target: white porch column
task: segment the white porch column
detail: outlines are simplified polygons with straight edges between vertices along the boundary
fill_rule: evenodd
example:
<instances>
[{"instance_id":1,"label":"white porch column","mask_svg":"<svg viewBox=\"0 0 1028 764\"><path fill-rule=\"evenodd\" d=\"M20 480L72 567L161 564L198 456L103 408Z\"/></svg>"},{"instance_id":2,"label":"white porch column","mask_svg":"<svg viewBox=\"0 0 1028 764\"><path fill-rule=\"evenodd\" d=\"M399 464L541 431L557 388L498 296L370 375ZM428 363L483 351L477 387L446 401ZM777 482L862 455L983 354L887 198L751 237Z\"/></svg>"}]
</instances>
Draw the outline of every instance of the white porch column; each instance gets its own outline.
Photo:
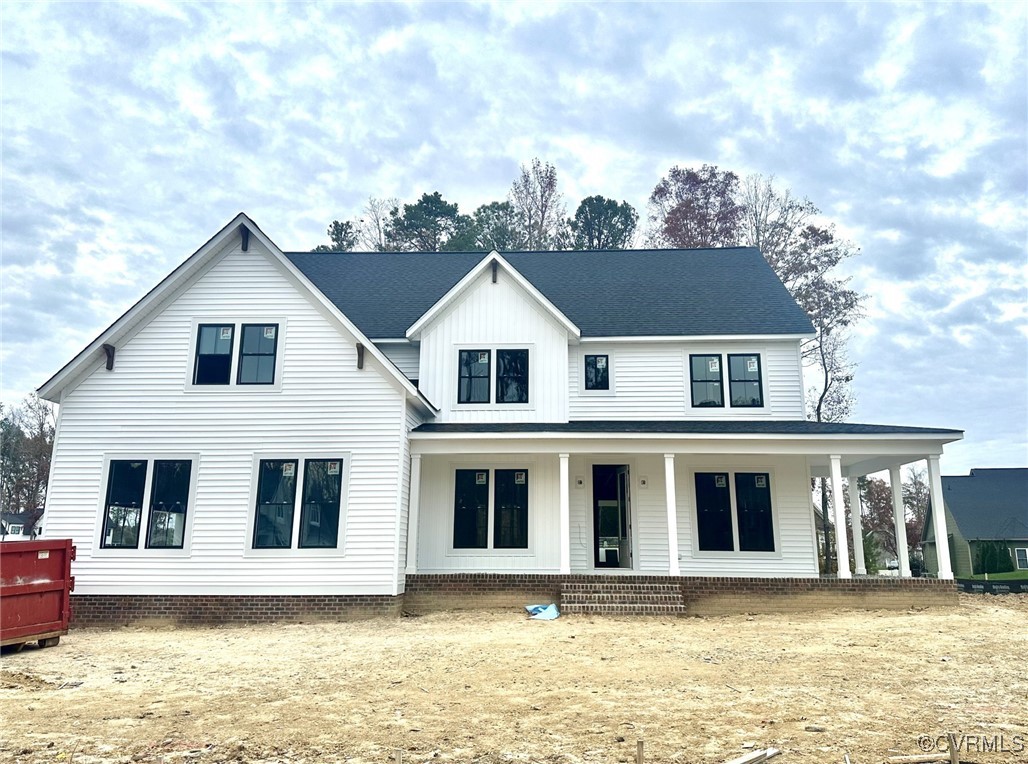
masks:
<instances>
[{"instance_id":1,"label":"white porch column","mask_svg":"<svg viewBox=\"0 0 1028 764\"><path fill-rule=\"evenodd\" d=\"M675 474L675 459L674 454L664 454L665 468L666 503L669 557L669 574L673 576L680 576L680 570L678 548L677 509Z\"/></svg>"},{"instance_id":2,"label":"white porch column","mask_svg":"<svg viewBox=\"0 0 1028 764\"><path fill-rule=\"evenodd\" d=\"M569 454L559 454L559 503L560 525L560 566L559 573L564 574L570 574L570 491L569 468Z\"/></svg>"},{"instance_id":3,"label":"white porch column","mask_svg":"<svg viewBox=\"0 0 1028 764\"><path fill-rule=\"evenodd\" d=\"M406 559L406 574L415 574L417 570L417 554L421 474L421 454L411 454L410 491L408 510Z\"/></svg>"},{"instance_id":4,"label":"white porch column","mask_svg":"<svg viewBox=\"0 0 1028 764\"><path fill-rule=\"evenodd\" d=\"M889 469L890 481L892 496L895 536L897 551L900 577L909 578L911 574L905 520L905 510L903 502L901 473L900 466L896 466Z\"/></svg>"},{"instance_id":5,"label":"white porch column","mask_svg":"<svg viewBox=\"0 0 1028 764\"><path fill-rule=\"evenodd\" d=\"M848 486L851 514L851 528L853 539L855 570L856 575L866 575L867 571L863 548L861 514L861 508L858 479L852 475L848 480Z\"/></svg>"},{"instance_id":6,"label":"white porch column","mask_svg":"<svg viewBox=\"0 0 1028 764\"><path fill-rule=\"evenodd\" d=\"M940 461L938 456L927 456L930 498L932 509L932 520L938 565L938 579L954 580L948 541L948 529L946 520L941 481Z\"/></svg>"},{"instance_id":7,"label":"white porch column","mask_svg":"<svg viewBox=\"0 0 1028 764\"><path fill-rule=\"evenodd\" d=\"M837 455L829 456L832 491L832 497L837 554L838 578L851 578L852 576L849 564L848 535L846 530L844 501L841 466L841 457Z\"/></svg>"}]
</instances>

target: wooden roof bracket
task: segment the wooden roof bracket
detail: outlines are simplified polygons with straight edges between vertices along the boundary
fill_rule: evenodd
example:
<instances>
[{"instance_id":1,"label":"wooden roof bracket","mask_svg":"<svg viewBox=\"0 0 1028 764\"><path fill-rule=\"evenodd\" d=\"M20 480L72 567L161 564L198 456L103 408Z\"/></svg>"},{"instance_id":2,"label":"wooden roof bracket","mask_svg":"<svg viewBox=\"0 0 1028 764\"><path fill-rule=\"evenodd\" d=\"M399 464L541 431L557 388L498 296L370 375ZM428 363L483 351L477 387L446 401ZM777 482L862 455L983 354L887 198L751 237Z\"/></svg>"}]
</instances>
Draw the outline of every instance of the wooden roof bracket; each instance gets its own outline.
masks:
<instances>
[{"instance_id":1,"label":"wooden roof bracket","mask_svg":"<svg viewBox=\"0 0 1028 764\"><path fill-rule=\"evenodd\" d=\"M114 345L104 343L102 346L106 357L105 369L109 371L114 369L115 353L116 349Z\"/></svg>"},{"instance_id":2,"label":"wooden roof bracket","mask_svg":"<svg viewBox=\"0 0 1028 764\"><path fill-rule=\"evenodd\" d=\"M356 343L357 359L357 370L363 370L364 364L365 346L361 343Z\"/></svg>"},{"instance_id":3,"label":"wooden roof bracket","mask_svg":"<svg viewBox=\"0 0 1028 764\"><path fill-rule=\"evenodd\" d=\"M498 261L493 260L491 264L492 276L492 283L497 283L498 277Z\"/></svg>"},{"instance_id":4,"label":"wooden roof bracket","mask_svg":"<svg viewBox=\"0 0 1028 764\"><path fill-rule=\"evenodd\" d=\"M244 224L240 225L241 243L241 248L243 252L247 252L249 244L250 232L249 228Z\"/></svg>"}]
</instances>

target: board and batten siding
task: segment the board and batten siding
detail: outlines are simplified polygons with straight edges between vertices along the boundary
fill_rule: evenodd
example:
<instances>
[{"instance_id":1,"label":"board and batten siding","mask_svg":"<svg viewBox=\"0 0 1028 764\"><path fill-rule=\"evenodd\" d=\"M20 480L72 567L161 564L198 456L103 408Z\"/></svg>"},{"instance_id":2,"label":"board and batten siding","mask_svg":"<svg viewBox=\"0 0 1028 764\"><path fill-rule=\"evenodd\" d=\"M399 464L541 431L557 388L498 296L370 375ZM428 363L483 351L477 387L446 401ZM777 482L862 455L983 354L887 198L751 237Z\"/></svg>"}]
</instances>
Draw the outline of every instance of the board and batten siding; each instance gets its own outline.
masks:
<instances>
[{"instance_id":1,"label":"board and batten siding","mask_svg":"<svg viewBox=\"0 0 1028 764\"><path fill-rule=\"evenodd\" d=\"M461 295L426 327L421 334L420 387L430 401L441 409L435 422L567 422L568 363L568 332L533 297L523 290L503 268L498 268L497 283L492 283L490 273L486 271L473 281ZM493 349L498 348L529 348L529 402L527 406L504 404L476 405L457 405L458 365L458 349ZM493 352L492 361L494 373L496 360Z\"/></svg>"},{"instance_id":2,"label":"board and batten siding","mask_svg":"<svg viewBox=\"0 0 1028 764\"><path fill-rule=\"evenodd\" d=\"M756 340L750 341L645 342L589 343L569 347L569 420L637 420L730 419L741 420L764 419L804 419L802 370L799 352L799 340ZM759 408L694 408L691 404L691 389L688 362L689 354L721 354L724 358L730 353L760 353L766 406ZM612 393L584 391L584 354L608 354L610 358ZM724 396L728 396L727 369L724 369Z\"/></svg>"},{"instance_id":3,"label":"board and batten siding","mask_svg":"<svg viewBox=\"0 0 1028 764\"><path fill-rule=\"evenodd\" d=\"M115 370L106 372L101 362L63 397L53 459L53 475L46 511L47 535L72 538L77 546L76 592L86 594L392 594L396 588L398 491L404 458L405 394L372 357L357 370L355 343L303 293L286 271L251 238L249 252L231 248L209 270L178 293L117 349ZM125 552L94 549L102 511L105 456L160 458L161 454L195 454L198 458L186 553L142 548ZM251 551L255 453L283 457L345 455L342 516L342 549ZM191 341L193 321L283 321L280 327L281 389L230 386L217 389L188 389L195 351Z\"/></svg>"}]
</instances>

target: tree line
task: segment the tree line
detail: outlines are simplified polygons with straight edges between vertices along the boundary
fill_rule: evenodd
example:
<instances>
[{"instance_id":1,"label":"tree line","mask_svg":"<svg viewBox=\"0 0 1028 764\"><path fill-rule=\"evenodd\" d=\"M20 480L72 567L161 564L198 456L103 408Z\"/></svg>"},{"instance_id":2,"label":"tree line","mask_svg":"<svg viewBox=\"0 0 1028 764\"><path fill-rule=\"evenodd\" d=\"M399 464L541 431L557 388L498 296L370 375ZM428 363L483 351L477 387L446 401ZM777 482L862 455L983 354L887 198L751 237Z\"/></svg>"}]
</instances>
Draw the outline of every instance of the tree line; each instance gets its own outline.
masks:
<instances>
[{"instance_id":1,"label":"tree line","mask_svg":"<svg viewBox=\"0 0 1028 764\"><path fill-rule=\"evenodd\" d=\"M19 405L14 407L0 403L0 509L5 513L33 512L44 506L55 430L54 410L52 405L32 394Z\"/></svg>"}]
</instances>

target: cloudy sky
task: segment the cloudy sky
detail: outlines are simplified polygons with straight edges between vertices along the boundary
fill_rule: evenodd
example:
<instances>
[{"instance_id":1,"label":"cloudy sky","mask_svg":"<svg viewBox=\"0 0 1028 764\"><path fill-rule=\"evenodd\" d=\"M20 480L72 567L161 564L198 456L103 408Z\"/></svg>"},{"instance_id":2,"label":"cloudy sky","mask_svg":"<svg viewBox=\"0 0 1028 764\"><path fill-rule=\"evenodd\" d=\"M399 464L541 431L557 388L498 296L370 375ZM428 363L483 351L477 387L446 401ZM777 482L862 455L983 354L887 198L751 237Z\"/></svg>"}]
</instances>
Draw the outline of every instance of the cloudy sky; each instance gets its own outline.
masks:
<instances>
[{"instance_id":1,"label":"cloudy sky","mask_svg":"<svg viewBox=\"0 0 1028 764\"><path fill-rule=\"evenodd\" d=\"M323 241L328 221L354 216L368 195L413 199L435 189L467 211L505 195L521 164L537 156L555 164L569 206L594 193L627 200L643 213L651 188L672 165L715 164L739 173L772 174L797 194L809 197L862 252L849 268L855 286L868 295L867 314L851 342L858 368L854 421L965 428L967 440L948 449L942 467L952 475L974 466L1028 465L1028 258L1026 254L1027 26L1024 3L836 4L342 4L8 3L2 13L2 401L15 402L38 385L236 213L246 210L284 250L307 249Z\"/></svg>"}]
</instances>

